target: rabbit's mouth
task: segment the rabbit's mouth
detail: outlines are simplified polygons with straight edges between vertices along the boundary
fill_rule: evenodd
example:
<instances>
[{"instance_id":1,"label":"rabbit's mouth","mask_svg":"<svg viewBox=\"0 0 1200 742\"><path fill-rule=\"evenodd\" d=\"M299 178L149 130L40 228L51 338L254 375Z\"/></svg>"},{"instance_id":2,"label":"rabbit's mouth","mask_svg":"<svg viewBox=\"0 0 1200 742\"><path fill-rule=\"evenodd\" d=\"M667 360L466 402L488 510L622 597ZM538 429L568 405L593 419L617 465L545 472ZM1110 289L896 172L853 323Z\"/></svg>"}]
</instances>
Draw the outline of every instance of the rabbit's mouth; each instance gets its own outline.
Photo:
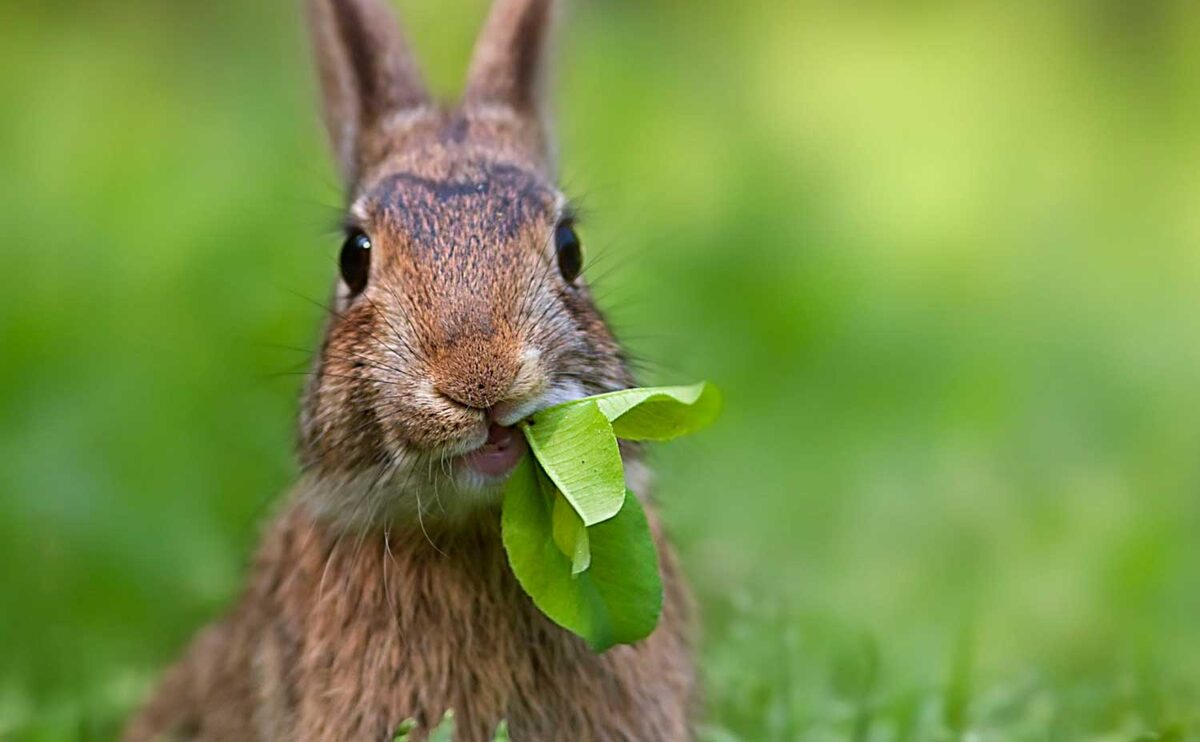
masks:
<instances>
[{"instance_id":1,"label":"rabbit's mouth","mask_svg":"<svg viewBox=\"0 0 1200 742\"><path fill-rule=\"evenodd\" d=\"M550 386L547 390L527 400L500 403L487 411L485 436L481 429L473 440L464 441L462 446L445 452L453 457L458 475L456 479L460 491L496 493L528 451L528 445L517 423L545 408L586 396L587 392L580 383L574 380L568 380Z\"/></svg>"},{"instance_id":2,"label":"rabbit's mouth","mask_svg":"<svg viewBox=\"0 0 1200 742\"><path fill-rule=\"evenodd\" d=\"M505 477L514 469L526 452L527 445L521 432L513 427L507 427L494 423L489 426L486 441L478 448L463 454L462 460L469 469L486 478L497 479Z\"/></svg>"}]
</instances>

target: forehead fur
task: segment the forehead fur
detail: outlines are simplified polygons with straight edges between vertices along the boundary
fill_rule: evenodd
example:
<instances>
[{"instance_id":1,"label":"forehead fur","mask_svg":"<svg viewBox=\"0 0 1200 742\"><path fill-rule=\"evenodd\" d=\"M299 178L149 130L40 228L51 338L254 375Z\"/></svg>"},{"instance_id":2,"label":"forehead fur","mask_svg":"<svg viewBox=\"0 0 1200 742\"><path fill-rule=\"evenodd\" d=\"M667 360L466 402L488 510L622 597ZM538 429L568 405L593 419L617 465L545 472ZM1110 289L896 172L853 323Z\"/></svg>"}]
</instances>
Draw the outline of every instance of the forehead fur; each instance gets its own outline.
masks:
<instances>
[{"instance_id":1,"label":"forehead fur","mask_svg":"<svg viewBox=\"0 0 1200 742\"><path fill-rule=\"evenodd\" d=\"M413 251L452 260L456 253L479 241L508 242L516 238L521 230L553 219L557 209L558 194L538 175L513 164L468 160L435 175L425 175L404 171L384 175L363 198L364 211L404 237Z\"/></svg>"},{"instance_id":2,"label":"forehead fur","mask_svg":"<svg viewBox=\"0 0 1200 742\"><path fill-rule=\"evenodd\" d=\"M564 200L539 161L520 141L518 123L501 111L467 109L458 111L428 110L392 122L382 146L388 152L360 186L350 214L364 225L385 231L384 239L398 239L415 260L432 257L452 262L466 252L490 246L494 249L518 240L523 230L543 231L561 210Z\"/></svg>"},{"instance_id":3,"label":"forehead fur","mask_svg":"<svg viewBox=\"0 0 1200 742\"><path fill-rule=\"evenodd\" d=\"M365 137L364 149L370 153L370 163L352 189L360 196L369 191L381 179L394 172L408 172L434 180L442 180L469 177L471 169L488 162L512 164L552 182L552 162L541 138L526 119L507 108L484 104L464 104L450 108L431 105L393 114Z\"/></svg>"}]
</instances>

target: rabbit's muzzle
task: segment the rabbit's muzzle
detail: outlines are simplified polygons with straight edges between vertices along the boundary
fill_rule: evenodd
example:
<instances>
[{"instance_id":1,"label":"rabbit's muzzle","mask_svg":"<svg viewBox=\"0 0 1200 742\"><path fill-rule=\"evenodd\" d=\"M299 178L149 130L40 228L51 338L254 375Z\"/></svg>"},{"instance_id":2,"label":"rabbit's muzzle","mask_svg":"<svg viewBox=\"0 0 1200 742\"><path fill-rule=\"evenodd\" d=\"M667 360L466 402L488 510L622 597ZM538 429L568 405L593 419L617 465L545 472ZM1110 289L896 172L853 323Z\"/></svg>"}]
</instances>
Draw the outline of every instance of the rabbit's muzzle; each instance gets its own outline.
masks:
<instances>
[{"instance_id":1,"label":"rabbit's muzzle","mask_svg":"<svg viewBox=\"0 0 1200 742\"><path fill-rule=\"evenodd\" d=\"M497 404L508 400L520 370L519 345L509 337L493 335L472 337L460 340L438 351L432 360L431 376L438 392L453 401L466 407L487 410Z\"/></svg>"}]
</instances>

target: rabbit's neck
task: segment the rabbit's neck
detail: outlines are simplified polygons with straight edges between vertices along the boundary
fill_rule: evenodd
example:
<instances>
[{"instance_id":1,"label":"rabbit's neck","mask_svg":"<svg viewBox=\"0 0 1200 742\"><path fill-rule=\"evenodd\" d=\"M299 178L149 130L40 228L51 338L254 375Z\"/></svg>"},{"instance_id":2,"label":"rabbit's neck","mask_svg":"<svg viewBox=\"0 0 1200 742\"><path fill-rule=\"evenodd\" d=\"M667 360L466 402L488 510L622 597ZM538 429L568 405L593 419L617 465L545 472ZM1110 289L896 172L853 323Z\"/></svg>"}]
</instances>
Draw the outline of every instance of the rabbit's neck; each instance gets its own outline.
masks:
<instances>
[{"instance_id":1,"label":"rabbit's neck","mask_svg":"<svg viewBox=\"0 0 1200 742\"><path fill-rule=\"evenodd\" d=\"M310 521L326 524L321 530L345 532L338 538L360 545L372 536L388 537L386 545L395 552L399 549L419 551L428 548L441 557L443 540L450 546L465 542L467 548L483 546L479 535L497 532L503 495L500 487L485 489L459 489L450 481L435 482L420 479L421 466L415 472L392 466L382 466L347 472L330 473L314 470L306 472L297 483L293 493L293 511L304 511ZM638 444L621 441L620 447L627 488L643 495L650 490L652 477ZM440 467L433 475L441 475ZM489 542L487 546L500 546Z\"/></svg>"},{"instance_id":2,"label":"rabbit's neck","mask_svg":"<svg viewBox=\"0 0 1200 742\"><path fill-rule=\"evenodd\" d=\"M520 642L521 652L527 654L530 631L553 633L558 642L583 648L585 643L559 628L538 612L513 576L501 541L499 504L475 508L471 517L448 519L410 517L390 526L378 525L350 528L337 519L322 514L309 498L295 497L268 534L259 552L252 589L255 603L274 606L280 615L298 623L293 628L318 642L344 640L347 626L369 627L372 632L393 632L404 650L414 637L434 632L452 639L457 632L473 640L486 637L500 648L508 642ZM632 491L645 493L650 485L650 472L634 454L626 457L625 477ZM646 510L661 550L666 548L652 508Z\"/></svg>"},{"instance_id":3,"label":"rabbit's neck","mask_svg":"<svg viewBox=\"0 0 1200 742\"><path fill-rule=\"evenodd\" d=\"M464 739L485 739L498 720L506 717L533 738L554 738L554 729L595 727L581 738L639 738L620 730L660 717L671 704L632 692L651 678L670 695L690 695L691 671L683 629L686 600L667 546L650 512L668 588L663 625L635 656L627 646L599 656L536 610L511 573L501 544L498 513L469 525L426 535L419 526L351 533L315 518L298 500L274 523L259 552L251 585L233 621L238 652L270 686L262 712L283 730L304 730L314 739L362 738L381 738L408 716L424 723L453 707ZM598 698L605 715L592 715ZM682 726L669 737L682 738Z\"/></svg>"},{"instance_id":4,"label":"rabbit's neck","mask_svg":"<svg viewBox=\"0 0 1200 742\"><path fill-rule=\"evenodd\" d=\"M308 507L298 501L276 522L260 553L256 570L273 589L268 598L286 613L304 617L306 635L339 635L339 628L376 620L375 629L428 629L420 625L444 619L463 626L478 616L480 606L487 602L489 619L494 622L498 611L525 612L526 600L507 565L500 536L498 510L480 513L478 518L445 527L433 522L351 529L314 515Z\"/></svg>"},{"instance_id":5,"label":"rabbit's neck","mask_svg":"<svg viewBox=\"0 0 1200 742\"><path fill-rule=\"evenodd\" d=\"M298 700L280 715L295 729L312 730L314 740L327 738L316 732L337 719L343 726L351 708L364 738L380 735L408 716L426 722L452 707L463 722L493 724L506 713L507 701L522 691L513 685L533 668L574 656L591 663L584 645L540 615L520 589L508 566L499 536L498 516L447 532L423 531L419 526L352 532L316 519L298 502L275 524L262 547L245 607L258 615L254 635L286 637L268 657L278 654L278 668L265 668L265 673L295 687L283 689L278 698ZM345 734L345 726L328 730L330 740Z\"/></svg>"},{"instance_id":6,"label":"rabbit's neck","mask_svg":"<svg viewBox=\"0 0 1200 742\"><path fill-rule=\"evenodd\" d=\"M152 739L163 729L203 729L205 739L303 739L323 742L350 739L390 739L401 721L411 718L428 725L453 708L459 740L489 740L498 720L507 719L515 739L618 739L686 739L694 679L689 642L689 603L687 591L652 508L646 512L658 549L664 587L663 612L659 627L644 641L598 654L536 610L513 576L502 548L496 508L467 524L424 532L418 525L351 532L315 515L302 499L295 498L265 534L246 592L229 617L203 631L182 661L168 673L155 697L131 723L128 739Z\"/></svg>"}]
</instances>

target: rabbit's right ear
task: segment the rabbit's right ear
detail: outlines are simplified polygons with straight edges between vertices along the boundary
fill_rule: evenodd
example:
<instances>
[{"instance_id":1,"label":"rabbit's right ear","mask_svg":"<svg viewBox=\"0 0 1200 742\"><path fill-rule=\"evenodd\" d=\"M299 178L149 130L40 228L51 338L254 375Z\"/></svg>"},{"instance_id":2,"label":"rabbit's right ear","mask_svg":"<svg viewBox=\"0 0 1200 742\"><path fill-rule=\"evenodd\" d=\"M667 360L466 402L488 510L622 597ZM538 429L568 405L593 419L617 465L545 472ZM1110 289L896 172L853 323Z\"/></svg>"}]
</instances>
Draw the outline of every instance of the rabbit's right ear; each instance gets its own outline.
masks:
<instances>
[{"instance_id":1,"label":"rabbit's right ear","mask_svg":"<svg viewBox=\"0 0 1200 742\"><path fill-rule=\"evenodd\" d=\"M326 128L345 183L353 188L372 154L369 144L390 115L429 104L430 99L408 45L397 21L386 5L386 0L307 0L308 17L320 79Z\"/></svg>"}]
</instances>

